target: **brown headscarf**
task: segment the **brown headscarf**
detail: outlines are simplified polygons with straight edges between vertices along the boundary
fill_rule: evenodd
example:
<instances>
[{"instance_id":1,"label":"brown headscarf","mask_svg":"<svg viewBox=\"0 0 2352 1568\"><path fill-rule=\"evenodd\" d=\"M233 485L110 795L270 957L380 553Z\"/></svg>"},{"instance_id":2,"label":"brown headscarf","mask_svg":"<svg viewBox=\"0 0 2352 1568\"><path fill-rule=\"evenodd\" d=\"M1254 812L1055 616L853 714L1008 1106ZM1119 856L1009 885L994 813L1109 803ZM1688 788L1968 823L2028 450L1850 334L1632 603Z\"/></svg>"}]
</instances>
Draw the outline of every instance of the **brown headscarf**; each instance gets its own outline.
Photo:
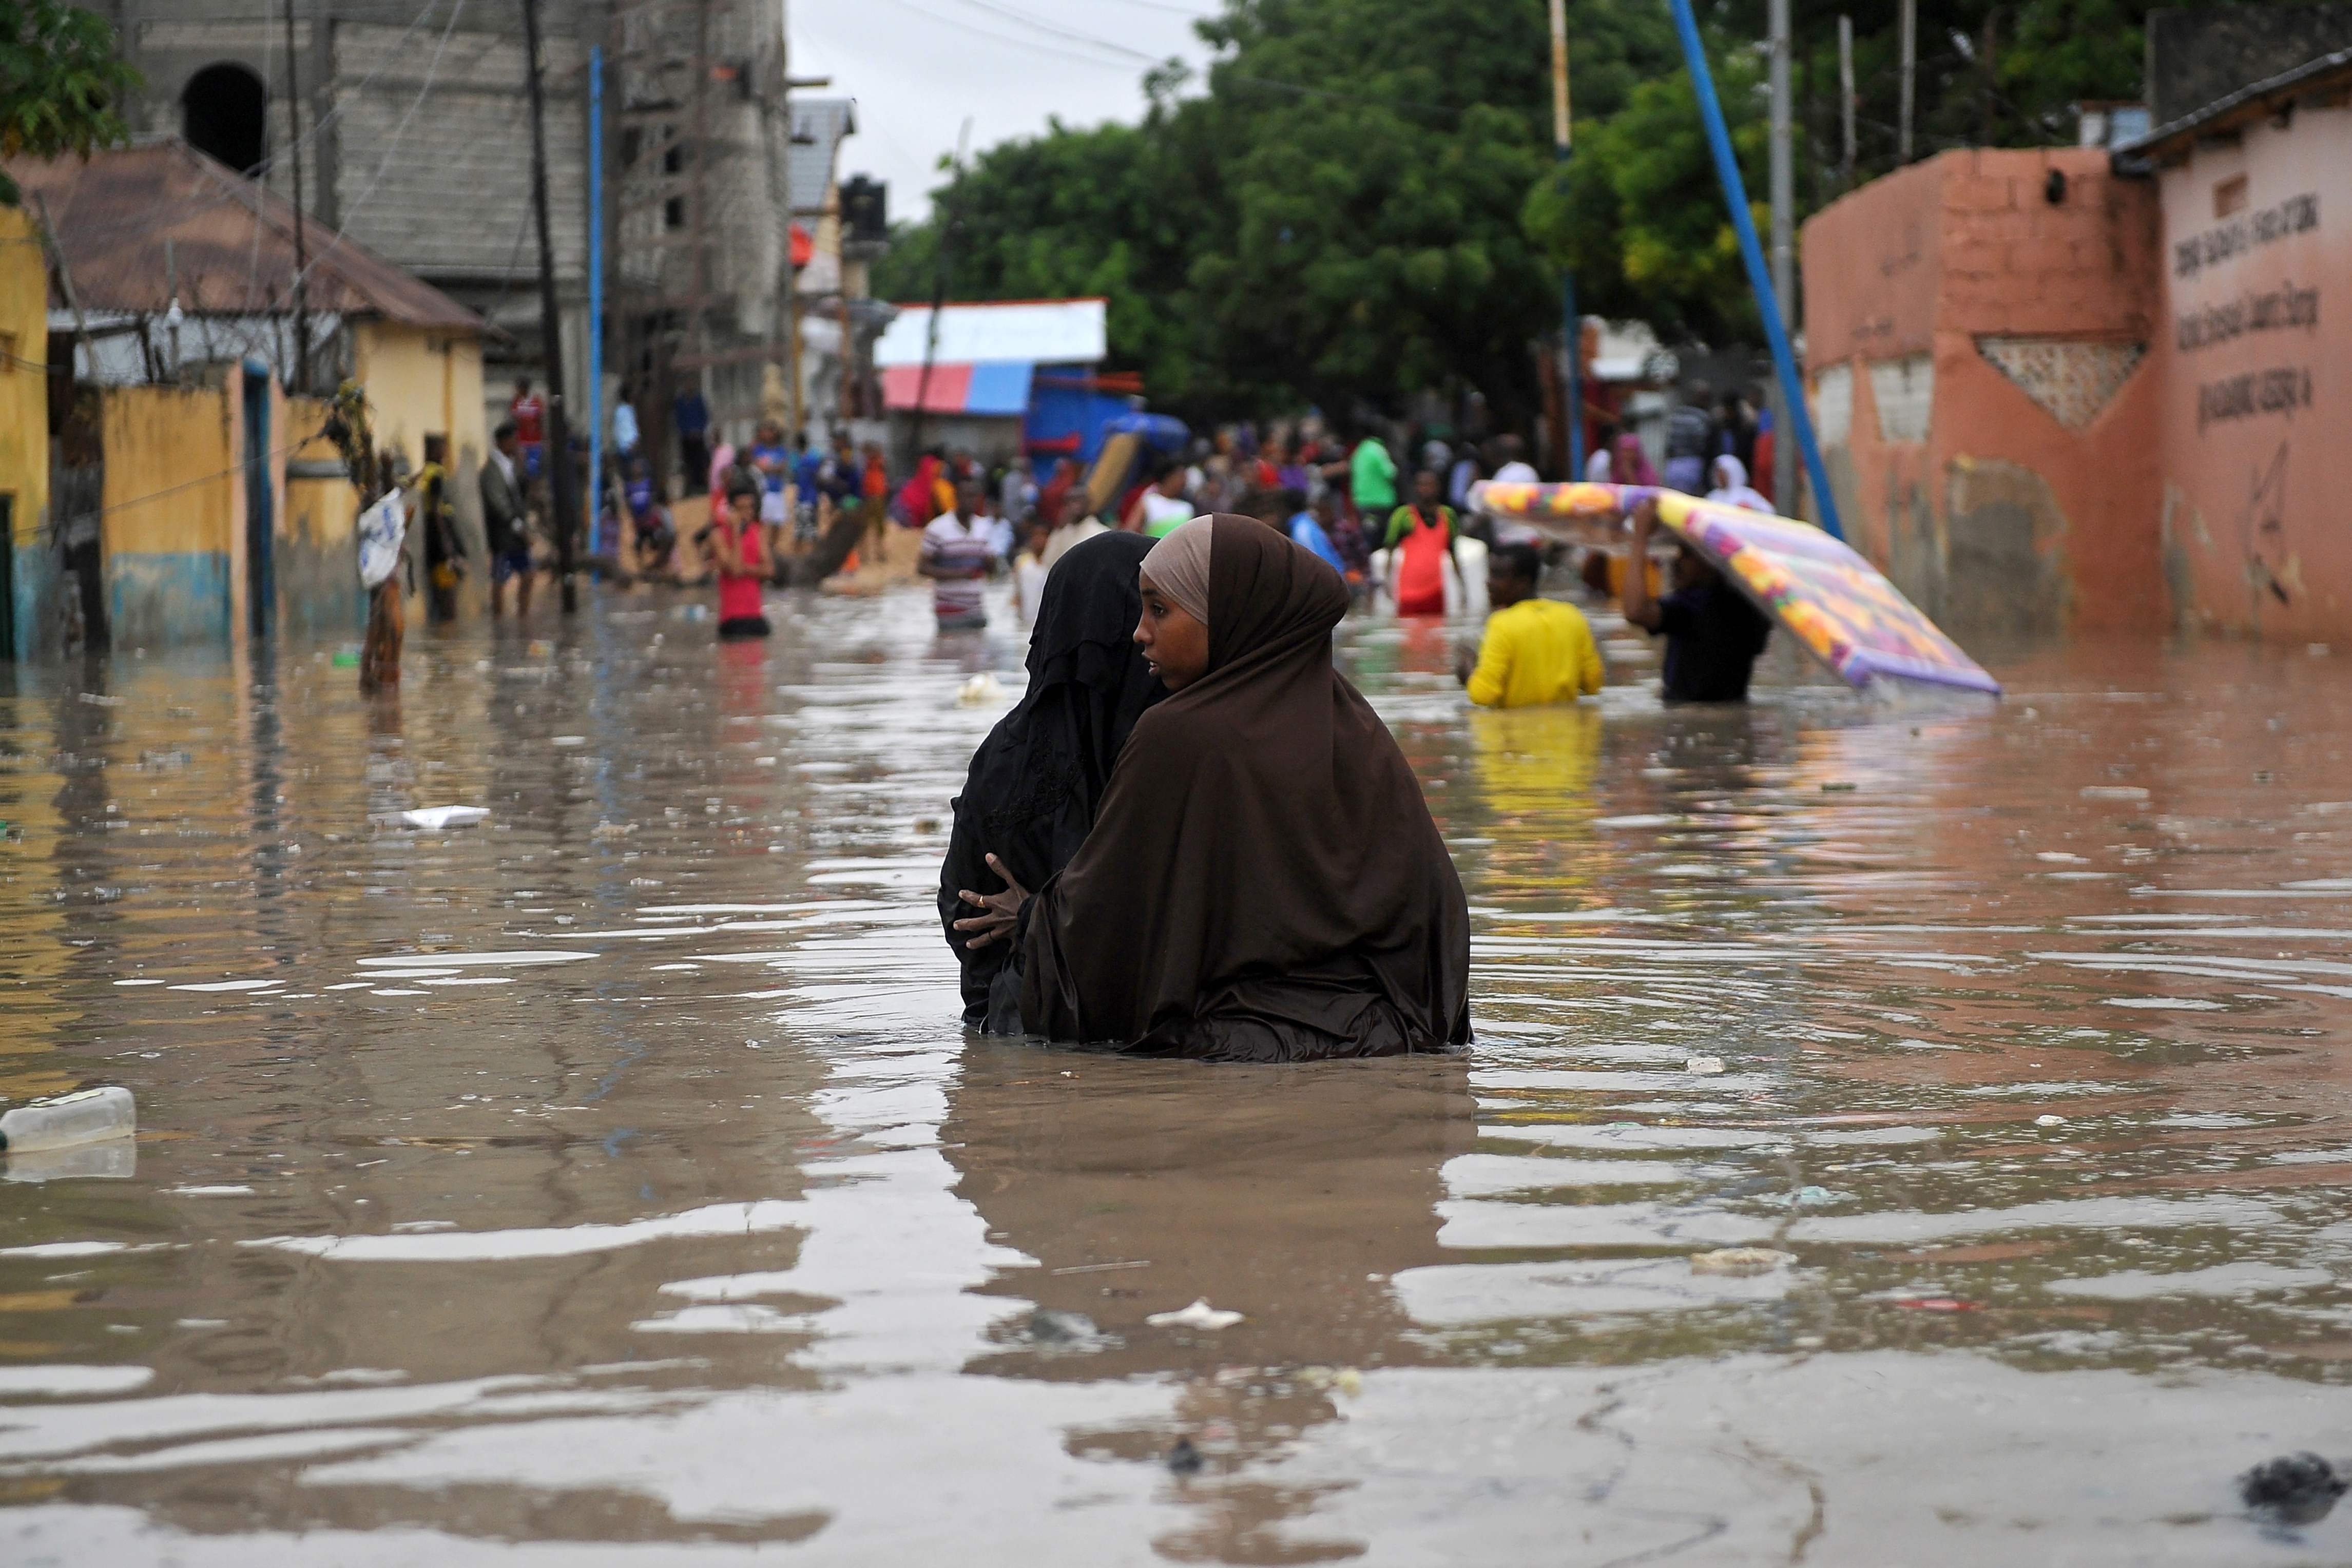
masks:
<instances>
[{"instance_id":1,"label":"brown headscarf","mask_svg":"<svg viewBox=\"0 0 2352 1568\"><path fill-rule=\"evenodd\" d=\"M1034 1033L1160 1054L1265 1061L1441 1050L1467 1043L1468 924L1464 892L1410 767L1381 721L1331 664L1330 634L1349 604L1345 584L1327 564L1255 519L1214 516L1209 596L1210 659L1203 676L1143 715L1122 752L1087 840L1063 873L1042 887L1023 911L1024 1021Z\"/></svg>"},{"instance_id":2,"label":"brown headscarf","mask_svg":"<svg viewBox=\"0 0 2352 1568\"><path fill-rule=\"evenodd\" d=\"M1205 626L1210 623L1208 608L1213 536L1213 517L1197 517L1173 529L1151 548L1142 562L1140 575L1149 580L1167 599Z\"/></svg>"}]
</instances>

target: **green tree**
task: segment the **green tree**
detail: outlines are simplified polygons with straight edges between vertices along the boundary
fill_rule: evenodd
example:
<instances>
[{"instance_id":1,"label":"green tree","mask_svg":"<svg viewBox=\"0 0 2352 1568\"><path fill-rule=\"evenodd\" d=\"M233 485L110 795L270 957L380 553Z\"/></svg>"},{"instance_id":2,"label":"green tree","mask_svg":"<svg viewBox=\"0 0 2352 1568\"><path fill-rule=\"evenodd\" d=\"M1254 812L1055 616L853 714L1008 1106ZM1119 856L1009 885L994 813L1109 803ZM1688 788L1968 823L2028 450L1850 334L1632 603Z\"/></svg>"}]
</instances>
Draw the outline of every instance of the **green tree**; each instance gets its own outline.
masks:
<instances>
[{"instance_id":1,"label":"green tree","mask_svg":"<svg viewBox=\"0 0 2352 1568\"><path fill-rule=\"evenodd\" d=\"M1669 341L1685 336L1708 341L1754 340L1759 319L1687 74L1678 73L1639 84L1618 115L1579 126L1573 159L1548 173L1528 193L1522 214L1527 231L1552 266L1573 270L1581 310L1615 319L1643 318ZM1711 65L1751 202L1765 193L1767 128L1756 59L1736 52ZM1769 211L1759 203L1750 214L1760 227L1769 223Z\"/></svg>"},{"instance_id":2,"label":"green tree","mask_svg":"<svg viewBox=\"0 0 2352 1568\"><path fill-rule=\"evenodd\" d=\"M903 232L877 284L898 298L928 298L936 277L941 223L950 223L949 287L957 298L1108 291L1113 360L1143 370L1156 402L1201 416L1287 407L1307 398L1345 415L1360 403L1392 409L1422 387L1478 386L1509 419L1524 417L1536 401L1530 340L1551 326L1558 308L1549 267L1518 221L1528 189L1550 166L1548 39L1542 0L1238 0L1200 30L1218 52L1201 93L1181 99L1162 89L1142 127L1067 130L990 150L939 193L931 223ZM1672 26L1655 0L1573 0L1575 93L1598 114L1614 112L1644 78L1672 68Z\"/></svg>"},{"instance_id":3,"label":"green tree","mask_svg":"<svg viewBox=\"0 0 2352 1568\"><path fill-rule=\"evenodd\" d=\"M1085 293L1108 295L1112 361L1144 372L1155 402L1196 417L1276 411L1308 399L1344 417L1360 404L1391 409L1423 388L1478 387L1507 422L1523 423L1536 403L1534 341L1558 332L1558 271L1572 267L1584 309L1717 343L1754 338L1759 324L1664 0L1569 0L1577 153L1564 167L1553 162L1545 0L1228 0L1199 30L1215 52L1204 81L1187 93L1181 71L1152 72L1153 106L1139 127L1065 128L989 150L938 193L931 222L902 230L877 285L898 299L929 298L946 223L951 297L979 298ZM2035 145L2070 140L2078 99L2137 98L2147 0L1919 0L1915 157L1970 144ZM1793 0L1799 216L1843 193L1835 37L1841 11L1857 26L1858 183L1897 164L1897 6L1842 0ZM1767 0L1696 0L1716 78L1759 226L1767 196L1763 49Z\"/></svg>"},{"instance_id":4,"label":"green tree","mask_svg":"<svg viewBox=\"0 0 2352 1568\"><path fill-rule=\"evenodd\" d=\"M88 156L94 149L121 143L130 134L120 106L142 83L138 73L116 57L112 28L96 13L54 0L0 0L0 155L51 158L69 153ZM21 195L15 183L0 171L0 204L17 205Z\"/></svg>"}]
</instances>

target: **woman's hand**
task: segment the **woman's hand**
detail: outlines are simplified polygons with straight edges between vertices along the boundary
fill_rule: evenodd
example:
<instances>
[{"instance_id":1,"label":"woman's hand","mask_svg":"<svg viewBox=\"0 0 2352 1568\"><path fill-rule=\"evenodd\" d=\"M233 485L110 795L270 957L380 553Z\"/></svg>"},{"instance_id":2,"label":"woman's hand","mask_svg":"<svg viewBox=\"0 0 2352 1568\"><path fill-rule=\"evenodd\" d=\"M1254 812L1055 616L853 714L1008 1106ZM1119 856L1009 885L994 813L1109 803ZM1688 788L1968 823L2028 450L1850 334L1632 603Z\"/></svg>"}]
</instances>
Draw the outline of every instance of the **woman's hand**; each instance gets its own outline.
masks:
<instances>
[{"instance_id":1,"label":"woman's hand","mask_svg":"<svg viewBox=\"0 0 2352 1568\"><path fill-rule=\"evenodd\" d=\"M967 947L977 949L1010 937L1016 925L1019 911L1031 896L993 853L985 856L987 863L1007 884L1004 892L984 895L964 888L958 894L967 904L985 912L953 923L956 929L966 934Z\"/></svg>"}]
</instances>

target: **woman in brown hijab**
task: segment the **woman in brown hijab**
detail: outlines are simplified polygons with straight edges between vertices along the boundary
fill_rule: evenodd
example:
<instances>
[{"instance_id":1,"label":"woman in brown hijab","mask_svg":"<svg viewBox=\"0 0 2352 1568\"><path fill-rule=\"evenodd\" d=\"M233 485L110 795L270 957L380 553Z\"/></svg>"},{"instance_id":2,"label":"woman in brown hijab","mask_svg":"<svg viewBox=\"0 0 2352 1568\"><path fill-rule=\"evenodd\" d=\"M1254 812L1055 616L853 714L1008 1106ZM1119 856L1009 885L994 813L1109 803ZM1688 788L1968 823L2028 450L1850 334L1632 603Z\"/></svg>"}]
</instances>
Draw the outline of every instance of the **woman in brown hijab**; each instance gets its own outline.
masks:
<instances>
[{"instance_id":1,"label":"woman in brown hijab","mask_svg":"<svg viewBox=\"0 0 2352 1568\"><path fill-rule=\"evenodd\" d=\"M1330 634L1349 602L1343 580L1323 561L1253 519L1223 514L1189 522L1151 550L1140 571L1144 611L1135 638L1171 695L1142 716L1121 753L1088 838L1065 870L1036 890L964 897L987 912L963 923L972 938L1015 942L1023 968L1022 1018L1031 1032L1066 1041L1113 1044L1132 1052L1215 1060L1284 1061L1444 1051L1468 1044L1466 904L1460 883L1408 764L1381 719L1331 664Z\"/></svg>"}]
</instances>

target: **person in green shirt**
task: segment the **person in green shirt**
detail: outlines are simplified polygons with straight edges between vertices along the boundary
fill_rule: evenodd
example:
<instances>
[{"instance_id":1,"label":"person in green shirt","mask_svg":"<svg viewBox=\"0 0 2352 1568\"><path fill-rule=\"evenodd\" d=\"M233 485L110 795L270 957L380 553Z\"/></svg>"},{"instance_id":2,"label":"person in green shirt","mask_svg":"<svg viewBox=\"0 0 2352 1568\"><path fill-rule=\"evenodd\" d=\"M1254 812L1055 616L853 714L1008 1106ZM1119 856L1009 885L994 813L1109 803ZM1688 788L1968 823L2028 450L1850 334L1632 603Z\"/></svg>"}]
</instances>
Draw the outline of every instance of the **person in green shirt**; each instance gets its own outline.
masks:
<instances>
[{"instance_id":1,"label":"person in green shirt","mask_svg":"<svg viewBox=\"0 0 2352 1568\"><path fill-rule=\"evenodd\" d=\"M1375 519L1388 517L1397 505L1397 465L1382 442L1375 435L1367 434L1355 448L1350 460L1350 497L1368 530L1376 526Z\"/></svg>"}]
</instances>

